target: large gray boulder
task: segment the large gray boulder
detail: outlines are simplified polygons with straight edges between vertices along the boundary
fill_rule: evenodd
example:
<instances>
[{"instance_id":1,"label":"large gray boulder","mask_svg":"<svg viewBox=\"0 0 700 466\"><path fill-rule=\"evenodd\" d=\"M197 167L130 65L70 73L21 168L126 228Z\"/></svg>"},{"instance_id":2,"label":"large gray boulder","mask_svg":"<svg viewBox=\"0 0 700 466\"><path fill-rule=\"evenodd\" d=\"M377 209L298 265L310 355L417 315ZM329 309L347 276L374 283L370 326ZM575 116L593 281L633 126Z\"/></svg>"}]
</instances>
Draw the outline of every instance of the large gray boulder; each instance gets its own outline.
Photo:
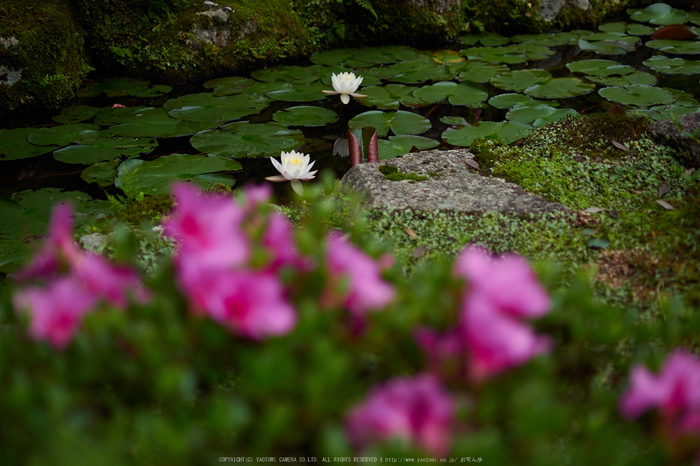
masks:
<instances>
[{"instance_id":1,"label":"large gray boulder","mask_svg":"<svg viewBox=\"0 0 700 466\"><path fill-rule=\"evenodd\" d=\"M341 180L344 187L366 194L366 207L372 209L384 208L411 209L418 211L493 212L526 214L556 211L570 211L563 205L549 201L525 191L517 185L500 179L481 176L468 162L474 156L466 149L443 151L435 150L412 153L396 159L357 165L351 168ZM394 181L387 179L379 168L383 166L396 167L400 173L427 177L422 181L414 181L410 180Z\"/></svg>"},{"instance_id":2,"label":"large gray boulder","mask_svg":"<svg viewBox=\"0 0 700 466\"><path fill-rule=\"evenodd\" d=\"M692 133L700 128L700 112L697 113L683 115L678 119L682 126L683 132L680 131L674 122L670 119L658 121L651 126L649 133L654 140L660 143L671 147L678 150L682 163L689 167L700 167L700 143L696 140L683 133ZM700 130L695 136L700 139Z\"/></svg>"}]
</instances>

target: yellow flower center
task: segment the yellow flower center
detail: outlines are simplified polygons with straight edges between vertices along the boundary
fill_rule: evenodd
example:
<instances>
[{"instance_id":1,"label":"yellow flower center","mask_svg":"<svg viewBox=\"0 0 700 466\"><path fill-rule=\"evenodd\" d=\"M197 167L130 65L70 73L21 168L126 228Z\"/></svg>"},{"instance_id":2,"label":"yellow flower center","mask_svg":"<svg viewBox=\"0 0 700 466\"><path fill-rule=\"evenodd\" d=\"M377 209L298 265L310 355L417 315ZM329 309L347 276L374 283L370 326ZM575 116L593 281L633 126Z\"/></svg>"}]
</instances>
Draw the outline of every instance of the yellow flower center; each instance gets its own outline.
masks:
<instances>
[{"instance_id":1,"label":"yellow flower center","mask_svg":"<svg viewBox=\"0 0 700 466\"><path fill-rule=\"evenodd\" d=\"M298 165L301 163L301 159L297 157L293 157L295 158L290 158L286 161L290 164L293 165Z\"/></svg>"}]
</instances>

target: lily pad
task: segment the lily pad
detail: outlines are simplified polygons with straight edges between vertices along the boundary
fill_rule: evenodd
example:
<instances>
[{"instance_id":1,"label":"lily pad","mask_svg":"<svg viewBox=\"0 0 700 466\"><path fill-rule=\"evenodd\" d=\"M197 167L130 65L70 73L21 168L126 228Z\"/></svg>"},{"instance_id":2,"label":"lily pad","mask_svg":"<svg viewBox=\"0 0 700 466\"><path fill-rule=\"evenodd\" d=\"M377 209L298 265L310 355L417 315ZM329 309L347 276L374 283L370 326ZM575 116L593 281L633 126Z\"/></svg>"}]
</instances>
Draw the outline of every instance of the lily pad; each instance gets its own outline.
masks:
<instances>
[{"instance_id":1,"label":"lily pad","mask_svg":"<svg viewBox=\"0 0 700 466\"><path fill-rule=\"evenodd\" d=\"M640 85L628 85L624 87L608 87L600 89L597 93L602 97L613 102L625 105L630 105L640 107L644 107L661 104L665 105L674 102L676 99L670 92L664 89L655 87Z\"/></svg>"},{"instance_id":2,"label":"lily pad","mask_svg":"<svg viewBox=\"0 0 700 466\"><path fill-rule=\"evenodd\" d=\"M484 121L477 125L473 125L456 128L448 128L442 135L442 139L446 142L456 146L469 147L475 139L483 138L500 141L507 144L526 136L531 128L530 126L519 122L508 122L504 121L500 122Z\"/></svg>"},{"instance_id":3,"label":"lily pad","mask_svg":"<svg viewBox=\"0 0 700 466\"><path fill-rule=\"evenodd\" d=\"M273 114L272 119L279 123L290 126L304 126L308 127L317 126L321 126L335 122L338 118L338 114L331 110L325 108L312 106L296 106L279 111Z\"/></svg>"},{"instance_id":4,"label":"lily pad","mask_svg":"<svg viewBox=\"0 0 700 466\"><path fill-rule=\"evenodd\" d=\"M584 82L577 78L569 77L565 78L555 78L543 84L536 84L525 89L524 92L529 95L536 98L553 99L559 99L572 97L587 94L595 88L595 85Z\"/></svg>"},{"instance_id":5,"label":"lily pad","mask_svg":"<svg viewBox=\"0 0 700 466\"><path fill-rule=\"evenodd\" d=\"M99 109L96 107L84 105L74 105L64 109L61 114L53 117L54 121L61 124L71 124L83 122L95 116Z\"/></svg>"},{"instance_id":6,"label":"lily pad","mask_svg":"<svg viewBox=\"0 0 700 466\"><path fill-rule=\"evenodd\" d=\"M17 240L6 240L0 239L0 272L7 274L14 272L30 261L34 255L34 250L27 244L23 241Z\"/></svg>"},{"instance_id":7,"label":"lily pad","mask_svg":"<svg viewBox=\"0 0 700 466\"><path fill-rule=\"evenodd\" d=\"M470 34L462 36L457 39L460 42L465 45L474 45L479 43L483 46L498 46L507 44L510 40L509 38L495 33L483 33L479 34Z\"/></svg>"},{"instance_id":8,"label":"lily pad","mask_svg":"<svg viewBox=\"0 0 700 466\"><path fill-rule=\"evenodd\" d=\"M445 124L454 126L459 125L464 125L468 124L465 118L457 116L447 116L440 118L440 121Z\"/></svg>"},{"instance_id":9,"label":"lily pad","mask_svg":"<svg viewBox=\"0 0 700 466\"><path fill-rule=\"evenodd\" d=\"M431 149L439 145L439 142L429 138L413 135L399 135L395 136L390 136L388 140L382 139L378 140L379 158L381 160L395 158L408 153L414 148L421 150Z\"/></svg>"},{"instance_id":10,"label":"lily pad","mask_svg":"<svg viewBox=\"0 0 700 466\"><path fill-rule=\"evenodd\" d=\"M491 63L501 63L510 64L523 63L529 60L538 60L546 58L556 53L547 47L540 45L525 43L514 44L496 47L476 47L464 50L460 50L460 54L467 56L471 60L479 60Z\"/></svg>"},{"instance_id":11,"label":"lily pad","mask_svg":"<svg viewBox=\"0 0 700 466\"><path fill-rule=\"evenodd\" d=\"M339 49L336 49L313 53L310 57L310 61L315 64L328 65L340 65L344 62L352 57L353 49L347 48L343 48Z\"/></svg>"},{"instance_id":12,"label":"lily pad","mask_svg":"<svg viewBox=\"0 0 700 466\"><path fill-rule=\"evenodd\" d=\"M30 213L22 206L18 203L6 199L0 198L0 216L3 220L0 224L0 240L20 240L44 234L48 228L48 217L40 219Z\"/></svg>"},{"instance_id":13,"label":"lily pad","mask_svg":"<svg viewBox=\"0 0 700 466\"><path fill-rule=\"evenodd\" d=\"M509 68L505 65L488 63L476 61L465 61L455 65L449 65L453 72L458 72L457 79L460 81L470 81L480 83L486 83L499 74L509 71Z\"/></svg>"},{"instance_id":14,"label":"lily pad","mask_svg":"<svg viewBox=\"0 0 700 466\"><path fill-rule=\"evenodd\" d=\"M241 77L225 77L211 80L204 83L203 86L208 89L213 89L213 95L218 96L222 96L242 93L256 82L253 79Z\"/></svg>"},{"instance_id":15,"label":"lily pad","mask_svg":"<svg viewBox=\"0 0 700 466\"><path fill-rule=\"evenodd\" d=\"M670 58L663 56L657 55L643 62L644 65L657 72L672 75L685 75L700 74L700 61L696 60L688 60L680 58Z\"/></svg>"},{"instance_id":16,"label":"lily pad","mask_svg":"<svg viewBox=\"0 0 700 466\"><path fill-rule=\"evenodd\" d=\"M629 52L636 50L636 44L631 44L624 40L602 40L590 42L582 38L578 40L578 45L581 50L590 51L603 55L623 55Z\"/></svg>"},{"instance_id":17,"label":"lily pad","mask_svg":"<svg viewBox=\"0 0 700 466\"><path fill-rule=\"evenodd\" d=\"M320 82L315 82L310 84L290 84L290 88L267 92L267 96L274 100L293 102L310 102L323 99L327 96L321 91L325 89L329 90L326 85Z\"/></svg>"},{"instance_id":18,"label":"lily pad","mask_svg":"<svg viewBox=\"0 0 700 466\"><path fill-rule=\"evenodd\" d=\"M505 93L493 97L487 102L492 106L496 108L503 109L518 105L520 106L525 105L538 105L540 102L528 95L516 93ZM551 106L557 106L556 101L548 104Z\"/></svg>"},{"instance_id":19,"label":"lily pad","mask_svg":"<svg viewBox=\"0 0 700 466\"><path fill-rule=\"evenodd\" d=\"M163 104L163 107L171 117L186 121L203 122L217 122L235 120L250 115L258 113L268 106L269 101L266 97L253 93L246 93L237 95L217 97L209 93L187 95L169 100Z\"/></svg>"},{"instance_id":20,"label":"lily pad","mask_svg":"<svg viewBox=\"0 0 700 466\"><path fill-rule=\"evenodd\" d=\"M506 119L510 121L516 121L527 124L530 124L535 127L540 127L571 115L577 115L576 111L570 108L558 109L542 103L537 105L529 105L515 106L510 109L506 115ZM533 123L537 121L537 125Z\"/></svg>"},{"instance_id":21,"label":"lily pad","mask_svg":"<svg viewBox=\"0 0 700 466\"><path fill-rule=\"evenodd\" d=\"M422 133L430 129L431 125L429 120L418 114L408 112L399 110L395 112L369 111L360 114L351 119L348 123L349 129L356 129L370 126L376 128L378 137L384 137L390 129L395 135L416 134Z\"/></svg>"},{"instance_id":22,"label":"lily pad","mask_svg":"<svg viewBox=\"0 0 700 466\"><path fill-rule=\"evenodd\" d=\"M278 155L282 151L297 150L302 143L303 135L301 131L288 129L287 126L277 123L256 124L247 122L239 122L226 125L219 130L203 131L191 137L190 142L195 149L212 155L234 157L257 157Z\"/></svg>"},{"instance_id":23,"label":"lily pad","mask_svg":"<svg viewBox=\"0 0 700 466\"><path fill-rule=\"evenodd\" d=\"M28 142L28 137L37 133L40 130L36 128L18 128L13 130L5 129L0 129L0 161L7 160L15 160L35 157L51 151L57 146L38 146Z\"/></svg>"},{"instance_id":24,"label":"lily pad","mask_svg":"<svg viewBox=\"0 0 700 466\"><path fill-rule=\"evenodd\" d=\"M373 69L373 73L382 78L392 81L402 83L422 83L428 81L441 81L453 79L457 73L452 71L447 66L437 63L430 56L425 56L418 59L407 62L402 62L387 66Z\"/></svg>"},{"instance_id":25,"label":"lily pad","mask_svg":"<svg viewBox=\"0 0 700 466\"><path fill-rule=\"evenodd\" d=\"M186 121L170 117L168 113L162 108L150 108L141 108L114 118L110 130L115 134L119 136L134 137L155 137L166 138L190 135L200 131L218 126L221 122L204 122Z\"/></svg>"},{"instance_id":26,"label":"lily pad","mask_svg":"<svg viewBox=\"0 0 700 466\"><path fill-rule=\"evenodd\" d=\"M424 86L414 91L413 95L421 100L432 103L440 102L447 98L450 104L455 105L464 105L473 108L479 107L479 104L488 98L488 93L480 85L475 83L465 82L459 84L452 82L439 82L429 86Z\"/></svg>"},{"instance_id":27,"label":"lily pad","mask_svg":"<svg viewBox=\"0 0 700 466\"><path fill-rule=\"evenodd\" d=\"M576 72L600 77L617 76L622 76L630 74L636 71L634 67L627 65L623 65L611 60L597 59L590 59L586 60L582 60L569 63L565 66L572 72Z\"/></svg>"},{"instance_id":28,"label":"lily pad","mask_svg":"<svg viewBox=\"0 0 700 466\"><path fill-rule=\"evenodd\" d=\"M414 96L413 92L418 88L401 84L389 84L381 86L371 86L363 87L361 92L367 96L366 98L358 99L359 104L369 107L376 107L382 109L398 109L400 105L411 107L419 107L427 105L428 103Z\"/></svg>"},{"instance_id":29,"label":"lily pad","mask_svg":"<svg viewBox=\"0 0 700 466\"><path fill-rule=\"evenodd\" d=\"M505 72L495 77L491 80L491 84L504 90L517 91L522 91L531 86L548 82L553 78L546 70L534 69L532 70L522 70Z\"/></svg>"},{"instance_id":30,"label":"lily pad","mask_svg":"<svg viewBox=\"0 0 700 466\"><path fill-rule=\"evenodd\" d=\"M88 183L95 183L101 187L105 187L113 185L115 179L117 174L117 168L122 161L117 160L94 163L81 172L81 178Z\"/></svg>"},{"instance_id":31,"label":"lily pad","mask_svg":"<svg viewBox=\"0 0 700 466\"><path fill-rule=\"evenodd\" d=\"M160 96L171 92L172 87L164 85L151 85L149 81L140 80L124 77L118 77L105 79L101 81L96 81L81 89L75 94L81 97L95 97L103 93L108 97L132 96L144 98Z\"/></svg>"},{"instance_id":32,"label":"lily pad","mask_svg":"<svg viewBox=\"0 0 700 466\"><path fill-rule=\"evenodd\" d=\"M575 45L582 34L579 32L572 31L570 32L547 33L535 34L522 34L509 37L513 43L518 43L535 44L539 46L554 47L564 45Z\"/></svg>"},{"instance_id":33,"label":"lily pad","mask_svg":"<svg viewBox=\"0 0 700 466\"><path fill-rule=\"evenodd\" d=\"M650 48L659 50L665 53L672 54L678 54L691 55L700 54L700 41L698 40L693 41L685 40L672 40L661 39L655 40L648 41L645 45Z\"/></svg>"},{"instance_id":34,"label":"lily pad","mask_svg":"<svg viewBox=\"0 0 700 466\"><path fill-rule=\"evenodd\" d=\"M383 46L381 47L368 47L356 49L350 49L351 57L354 61L360 62L366 66L393 64L402 61L409 61L414 59L419 55L414 48L403 46Z\"/></svg>"},{"instance_id":35,"label":"lily pad","mask_svg":"<svg viewBox=\"0 0 700 466\"><path fill-rule=\"evenodd\" d=\"M27 139L31 143L37 145L65 146L73 142L78 142L84 139L86 131L92 131L90 134L99 128L97 125L77 123L79 124L61 125L41 128L38 132L29 135Z\"/></svg>"},{"instance_id":36,"label":"lily pad","mask_svg":"<svg viewBox=\"0 0 700 466\"><path fill-rule=\"evenodd\" d=\"M637 72L621 76L613 76L607 77L589 76L588 78L590 81L608 86L618 86L622 87L631 84L647 85L650 86L654 85L657 81L656 77L648 73L642 72Z\"/></svg>"},{"instance_id":37,"label":"lily pad","mask_svg":"<svg viewBox=\"0 0 700 466\"><path fill-rule=\"evenodd\" d=\"M278 66L255 70L251 73L251 77L260 81L268 82L271 81L285 81L298 84L309 84L318 80L322 77L316 73L314 69L310 67L280 65Z\"/></svg>"},{"instance_id":38,"label":"lily pad","mask_svg":"<svg viewBox=\"0 0 700 466\"><path fill-rule=\"evenodd\" d=\"M650 35L654 32L654 28L644 25L636 23L611 22L602 24L598 27L599 31L608 32L625 33L636 36Z\"/></svg>"},{"instance_id":39,"label":"lily pad","mask_svg":"<svg viewBox=\"0 0 700 466\"><path fill-rule=\"evenodd\" d=\"M109 138L101 138L89 141L85 144L71 145L55 151L53 155L56 160L66 163L90 164L112 160L121 157L133 158L150 152L159 144L155 138L140 138L118 137L113 137Z\"/></svg>"},{"instance_id":40,"label":"lily pad","mask_svg":"<svg viewBox=\"0 0 700 466\"><path fill-rule=\"evenodd\" d=\"M151 161L145 161L138 159L133 159L123 162L119 167L115 185L124 191L135 193L142 192L148 195L157 195L169 193L171 184L176 181L190 180L204 189L210 188L216 183L225 182L231 186L234 182L233 178L217 172L232 171L238 171L243 168L238 161L223 157L186 154L173 154L163 156ZM221 175L212 177L211 175Z\"/></svg>"},{"instance_id":41,"label":"lily pad","mask_svg":"<svg viewBox=\"0 0 700 466\"><path fill-rule=\"evenodd\" d=\"M643 9L628 9L627 12L632 20L640 22L649 22L655 25L659 25L682 24L689 20L686 12L672 7L664 3L655 3Z\"/></svg>"},{"instance_id":42,"label":"lily pad","mask_svg":"<svg viewBox=\"0 0 700 466\"><path fill-rule=\"evenodd\" d=\"M76 226L83 225L85 214L93 210L92 201L92 197L85 193L80 191L64 191L59 188L44 188L39 190L27 190L19 192L13 194L11 199L24 207L27 214L35 217L43 221L48 221L52 210L55 205L61 203L68 203L73 207L76 213Z\"/></svg>"}]
</instances>

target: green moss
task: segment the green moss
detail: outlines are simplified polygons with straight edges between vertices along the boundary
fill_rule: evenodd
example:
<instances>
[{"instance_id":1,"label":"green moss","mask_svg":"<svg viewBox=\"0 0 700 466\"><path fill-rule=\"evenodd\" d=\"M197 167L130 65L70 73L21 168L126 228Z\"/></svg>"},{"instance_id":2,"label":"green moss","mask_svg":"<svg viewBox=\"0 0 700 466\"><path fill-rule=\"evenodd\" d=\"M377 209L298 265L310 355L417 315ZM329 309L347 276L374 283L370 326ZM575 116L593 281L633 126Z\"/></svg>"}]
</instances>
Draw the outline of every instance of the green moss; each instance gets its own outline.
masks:
<instances>
[{"instance_id":1,"label":"green moss","mask_svg":"<svg viewBox=\"0 0 700 466\"><path fill-rule=\"evenodd\" d=\"M84 32L78 28L70 0L49 0L28 5L24 2L5 2L0 5L0 36L6 40L15 39L15 44L8 47L0 47L0 64L21 75L21 79L11 85L0 85L0 114L14 112L21 109L32 110L39 108L56 108L72 97L91 68L88 64L84 47Z\"/></svg>"},{"instance_id":2,"label":"green moss","mask_svg":"<svg viewBox=\"0 0 700 466\"><path fill-rule=\"evenodd\" d=\"M387 180L394 181L398 181L409 180L412 182L417 182L424 181L429 179L429 177L418 175L414 173L407 174L401 172L395 167L391 165L383 165L379 167L379 171L383 174Z\"/></svg>"}]
</instances>

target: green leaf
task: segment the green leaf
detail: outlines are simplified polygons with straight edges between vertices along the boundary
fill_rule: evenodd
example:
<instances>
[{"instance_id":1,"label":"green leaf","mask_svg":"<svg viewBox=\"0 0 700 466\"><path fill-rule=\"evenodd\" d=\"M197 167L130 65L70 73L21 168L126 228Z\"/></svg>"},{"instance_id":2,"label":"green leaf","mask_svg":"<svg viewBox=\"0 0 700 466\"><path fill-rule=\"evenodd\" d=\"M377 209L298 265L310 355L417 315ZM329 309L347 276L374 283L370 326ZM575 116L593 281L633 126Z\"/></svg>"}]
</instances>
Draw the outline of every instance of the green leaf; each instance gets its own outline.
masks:
<instances>
[{"instance_id":1,"label":"green leaf","mask_svg":"<svg viewBox=\"0 0 700 466\"><path fill-rule=\"evenodd\" d=\"M614 76L621 76L630 74L636 71L634 67L627 65L622 65L617 62L611 60L597 59L590 59L586 60L582 60L569 63L565 66L572 72L576 72L590 75L603 77Z\"/></svg>"},{"instance_id":2,"label":"green leaf","mask_svg":"<svg viewBox=\"0 0 700 466\"><path fill-rule=\"evenodd\" d=\"M447 98L450 104L455 105L465 105L474 108L478 107L480 102L482 102L488 98L488 94L480 85L475 83L465 82L459 84L452 82L439 82L429 86L424 86L414 91L413 95L421 100L432 103L440 102Z\"/></svg>"},{"instance_id":3,"label":"green leaf","mask_svg":"<svg viewBox=\"0 0 700 466\"><path fill-rule=\"evenodd\" d=\"M636 36L650 35L654 32L654 28L640 24L634 23L612 22L610 23L605 23L600 25L598 29L604 32L608 32L625 33Z\"/></svg>"},{"instance_id":4,"label":"green leaf","mask_svg":"<svg viewBox=\"0 0 700 466\"><path fill-rule=\"evenodd\" d=\"M159 137L163 138L176 137L194 134L205 129L210 129L219 125L219 122L199 122L185 121L170 117L164 109L160 108L140 108L131 112L115 116L111 120L111 124L110 131L119 136L134 137Z\"/></svg>"},{"instance_id":5,"label":"green leaf","mask_svg":"<svg viewBox=\"0 0 700 466\"><path fill-rule=\"evenodd\" d=\"M543 84L548 82L553 78L548 71L538 69L524 70L503 72L489 81L495 86L505 90L516 91L522 91L531 86L538 84Z\"/></svg>"},{"instance_id":6,"label":"green leaf","mask_svg":"<svg viewBox=\"0 0 700 466\"><path fill-rule=\"evenodd\" d=\"M61 114L53 117L54 121L61 124L72 124L81 122L89 119L96 115L99 109L96 107L84 105L72 105L74 106L67 107L62 110Z\"/></svg>"},{"instance_id":7,"label":"green leaf","mask_svg":"<svg viewBox=\"0 0 700 466\"><path fill-rule=\"evenodd\" d=\"M35 157L51 151L57 146L40 146L34 145L28 142L28 137L37 133L40 130L36 128L20 128L16 129L0 129L0 161L5 160L15 160Z\"/></svg>"},{"instance_id":8,"label":"green leaf","mask_svg":"<svg viewBox=\"0 0 700 466\"><path fill-rule=\"evenodd\" d=\"M618 86L622 87L631 84L647 85L650 86L654 85L657 81L656 77L648 73L642 72L635 72L622 76L615 76L605 77L589 76L588 78L590 81L608 86Z\"/></svg>"},{"instance_id":9,"label":"green leaf","mask_svg":"<svg viewBox=\"0 0 700 466\"><path fill-rule=\"evenodd\" d=\"M623 55L636 49L636 46L623 40L602 40L594 42L590 42L582 38L578 40L578 45L581 50L589 51L593 51L596 53L604 55Z\"/></svg>"},{"instance_id":10,"label":"green leaf","mask_svg":"<svg viewBox=\"0 0 700 466\"><path fill-rule=\"evenodd\" d=\"M202 152L220 156L237 157L252 157L277 156L282 151L296 150L302 144L303 134L298 130L290 130L284 125L277 123L255 124L247 122L238 122L223 126L220 130L209 130L198 133L191 138L190 142L194 148Z\"/></svg>"},{"instance_id":11,"label":"green leaf","mask_svg":"<svg viewBox=\"0 0 700 466\"><path fill-rule=\"evenodd\" d=\"M463 62L448 65L449 68L458 73L457 78L460 81L469 81L481 83L489 82L492 78L501 73L507 72L510 69L505 65L488 63L476 61L463 61Z\"/></svg>"},{"instance_id":12,"label":"green leaf","mask_svg":"<svg viewBox=\"0 0 700 466\"><path fill-rule=\"evenodd\" d=\"M627 12L632 20L640 22L649 22L652 24L659 25L682 24L689 20L686 12L672 7L664 3L655 3L642 10L632 9L628 9Z\"/></svg>"},{"instance_id":13,"label":"green leaf","mask_svg":"<svg viewBox=\"0 0 700 466\"><path fill-rule=\"evenodd\" d=\"M338 114L331 110L325 108L312 106L295 106L279 111L273 114L272 119L279 123L290 126L303 126L307 127L316 126L323 126L334 122L338 120Z\"/></svg>"},{"instance_id":14,"label":"green leaf","mask_svg":"<svg viewBox=\"0 0 700 466\"><path fill-rule=\"evenodd\" d=\"M474 45L478 43L484 46L498 46L507 44L510 40L508 37L501 36L500 34L492 33L483 33L479 34L469 34L462 36L457 39L460 42L465 45Z\"/></svg>"},{"instance_id":15,"label":"green leaf","mask_svg":"<svg viewBox=\"0 0 700 466\"><path fill-rule=\"evenodd\" d=\"M185 154L173 154L160 157L152 161L146 161L135 159L125 161L119 167L115 185L123 190L137 193L142 192L147 195L169 194L171 184L176 181L190 180L204 189L210 188L213 184L224 181L229 185L234 181L229 175L213 177L208 175L218 172L241 170L241 165L237 161L222 157Z\"/></svg>"},{"instance_id":16,"label":"green leaf","mask_svg":"<svg viewBox=\"0 0 700 466\"><path fill-rule=\"evenodd\" d=\"M508 122L504 121L500 122L483 121L475 125L466 126L458 128L448 128L442 135L442 139L448 143L457 146L469 147L475 139L481 138L497 140L507 144L526 136L531 128L530 126L519 122Z\"/></svg>"},{"instance_id":17,"label":"green leaf","mask_svg":"<svg viewBox=\"0 0 700 466\"><path fill-rule=\"evenodd\" d=\"M226 77L210 80L204 83L203 86L208 89L213 89L213 95L218 96L237 94L244 92L256 82L253 79L241 77Z\"/></svg>"},{"instance_id":18,"label":"green leaf","mask_svg":"<svg viewBox=\"0 0 700 466\"><path fill-rule=\"evenodd\" d=\"M43 145L64 146L74 142L78 142L86 137L86 131L91 130L87 134L91 136L99 127L95 125L78 123L80 124L59 125L51 127L47 127L41 128L38 132L30 134L27 139L31 143L37 145Z\"/></svg>"},{"instance_id":19,"label":"green leaf","mask_svg":"<svg viewBox=\"0 0 700 466\"><path fill-rule=\"evenodd\" d=\"M361 88L361 93L367 95L367 97L356 100L361 104L368 107L376 107L382 109L398 109L400 105L411 107L418 107L428 105L428 103L414 96L413 93L417 88L412 86L408 86L401 84L390 84L379 86L369 86Z\"/></svg>"},{"instance_id":20,"label":"green leaf","mask_svg":"<svg viewBox=\"0 0 700 466\"><path fill-rule=\"evenodd\" d=\"M314 83L301 85L302 84L291 84L291 88L278 90L267 92L267 96L274 100L293 102L310 102L323 99L327 96L321 91L325 89L330 91L322 82L315 82Z\"/></svg>"},{"instance_id":21,"label":"green leaf","mask_svg":"<svg viewBox=\"0 0 700 466\"><path fill-rule=\"evenodd\" d=\"M285 81L297 84L309 84L319 80L322 77L311 67L280 65L274 67L255 70L251 73L251 77L257 80L266 82L273 81Z\"/></svg>"},{"instance_id":22,"label":"green leaf","mask_svg":"<svg viewBox=\"0 0 700 466\"><path fill-rule=\"evenodd\" d=\"M516 121L527 124L531 124L536 127L540 127L550 122L556 121L570 115L577 115L577 112L573 109L568 108L564 109L557 109L545 104L539 104L535 105L531 105L515 106L510 109L506 115L506 119L510 121ZM540 120L537 126L533 124L536 120Z\"/></svg>"},{"instance_id":23,"label":"green leaf","mask_svg":"<svg viewBox=\"0 0 700 466\"><path fill-rule=\"evenodd\" d=\"M650 48L659 50L665 53L672 54L682 54L691 55L700 54L700 40L690 41L692 40L669 40L661 39L659 40L652 40L645 43L646 46Z\"/></svg>"},{"instance_id":24,"label":"green leaf","mask_svg":"<svg viewBox=\"0 0 700 466\"><path fill-rule=\"evenodd\" d=\"M488 103L495 108L503 109L511 107L515 105L538 105L540 102L528 95L513 93L507 93L495 96L489 99ZM549 103L550 106L556 105L556 103Z\"/></svg>"},{"instance_id":25,"label":"green leaf","mask_svg":"<svg viewBox=\"0 0 700 466\"><path fill-rule=\"evenodd\" d=\"M570 77L568 78L556 78L546 83L533 85L525 89L525 93L536 98L553 99L559 99L572 97L589 93L595 88L595 85L584 82L577 78Z\"/></svg>"},{"instance_id":26,"label":"green leaf","mask_svg":"<svg viewBox=\"0 0 700 466\"><path fill-rule=\"evenodd\" d=\"M113 184L117 174L117 168L120 163L119 159L113 161L94 163L96 164L91 165L81 172L81 178L88 183L96 183L98 186L103 187L111 186Z\"/></svg>"},{"instance_id":27,"label":"green leaf","mask_svg":"<svg viewBox=\"0 0 700 466\"><path fill-rule=\"evenodd\" d=\"M388 140L381 139L378 141L379 149L379 159L382 160L394 158L409 153L414 147L419 150L424 150L431 149L439 145L439 142L432 139L420 136L410 135L398 135L396 136L390 136Z\"/></svg>"},{"instance_id":28,"label":"green leaf","mask_svg":"<svg viewBox=\"0 0 700 466\"><path fill-rule=\"evenodd\" d=\"M431 125L429 120L417 114L399 110L394 112L369 111L360 114L351 119L348 123L349 129L354 129L369 126L376 128L379 137L385 136L390 129L395 135L408 134L417 134L422 133L430 129Z\"/></svg>"},{"instance_id":29,"label":"green leaf","mask_svg":"<svg viewBox=\"0 0 700 466\"><path fill-rule=\"evenodd\" d=\"M269 100L265 97L254 93L217 97L209 93L201 93L188 95L168 100L162 106L171 117L182 120L198 122L217 122L234 120L250 115L258 113L268 106Z\"/></svg>"},{"instance_id":30,"label":"green leaf","mask_svg":"<svg viewBox=\"0 0 700 466\"><path fill-rule=\"evenodd\" d=\"M673 102L677 99L667 90L660 88L642 85L628 85L624 87L608 87L600 89L597 94L610 101L625 105L644 107L661 104L665 105Z\"/></svg>"},{"instance_id":31,"label":"green leaf","mask_svg":"<svg viewBox=\"0 0 700 466\"><path fill-rule=\"evenodd\" d=\"M85 144L67 146L54 152L54 158L59 161L66 163L89 164L113 160L123 156L128 158L137 157L151 152L159 144L155 138L140 138L115 137L111 138L106 138L89 141Z\"/></svg>"},{"instance_id":32,"label":"green leaf","mask_svg":"<svg viewBox=\"0 0 700 466\"><path fill-rule=\"evenodd\" d=\"M653 70L660 73L672 75L685 75L700 74L700 61L696 60L688 60L680 58L669 58L661 55L657 55L643 62L643 65L648 67Z\"/></svg>"}]
</instances>

